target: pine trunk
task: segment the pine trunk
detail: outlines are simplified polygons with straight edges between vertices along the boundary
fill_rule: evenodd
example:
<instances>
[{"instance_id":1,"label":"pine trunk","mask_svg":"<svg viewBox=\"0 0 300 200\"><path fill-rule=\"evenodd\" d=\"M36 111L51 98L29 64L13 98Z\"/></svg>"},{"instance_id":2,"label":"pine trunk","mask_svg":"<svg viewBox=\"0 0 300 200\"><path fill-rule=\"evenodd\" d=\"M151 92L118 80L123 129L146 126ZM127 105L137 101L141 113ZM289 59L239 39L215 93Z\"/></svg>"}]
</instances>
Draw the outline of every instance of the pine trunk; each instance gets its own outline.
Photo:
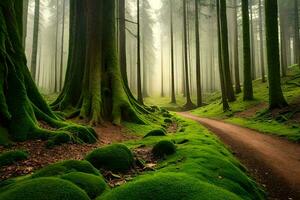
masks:
<instances>
[{"instance_id":1,"label":"pine trunk","mask_svg":"<svg viewBox=\"0 0 300 200\"><path fill-rule=\"evenodd\" d=\"M34 20L33 37L32 49L31 60L31 67L30 65L31 70L31 74L34 81L36 78L36 73L37 59L38 43L39 31L40 7L40 2L39 0L35 0L35 5Z\"/></svg>"}]
</instances>

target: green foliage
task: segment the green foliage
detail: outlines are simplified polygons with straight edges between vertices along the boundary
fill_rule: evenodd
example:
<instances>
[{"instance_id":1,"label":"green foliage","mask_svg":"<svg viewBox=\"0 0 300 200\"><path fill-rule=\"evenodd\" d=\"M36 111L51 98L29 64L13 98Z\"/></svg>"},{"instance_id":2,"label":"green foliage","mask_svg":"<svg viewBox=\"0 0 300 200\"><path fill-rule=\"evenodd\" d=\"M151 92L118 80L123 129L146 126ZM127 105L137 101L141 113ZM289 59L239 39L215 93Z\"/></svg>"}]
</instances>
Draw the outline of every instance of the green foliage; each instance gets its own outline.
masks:
<instances>
[{"instance_id":1,"label":"green foliage","mask_svg":"<svg viewBox=\"0 0 300 200\"><path fill-rule=\"evenodd\" d=\"M108 170L110 170L116 172L121 172L129 170L132 166L134 160L132 152L124 145L120 144L115 144L97 149L87 155L85 159L89 161L93 166L99 169L102 168Z\"/></svg>"},{"instance_id":2,"label":"green foliage","mask_svg":"<svg viewBox=\"0 0 300 200\"><path fill-rule=\"evenodd\" d=\"M153 136L166 136L166 131L162 129L156 129L158 130L153 130L146 134L144 137L145 138Z\"/></svg>"},{"instance_id":3,"label":"green foliage","mask_svg":"<svg viewBox=\"0 0 300 200\"><path fill-rule=\"evenodd\" d=\"M72 183L76 185L85 191L91 199L93 199L100 195L107 189L107 185L103 177L85 173L79 172L72 172L61 176L61 178L72 182Z\"/></svg>"},{"instance_id":4,"label":"green foliage","mask_svg":"<svg viewBox=\"0 0 300 200\"><path fill-rule=\"evenodd\" d=\"M28 153L20 150L15 150L17 151L11 151L5 152L0 154L0 167L3 166L12 164L19 161L26 160L28 157L29 156Z\"/></svg>"},{"instance_id":5,"label":"green foliage","mask_svg":"<svg viewBox=\"0 0 300 200\"><path fill-rule=\"evenodd\" d=\"M66 174L72 172L81 172L95 175L99 176L100 174L98 170L96 169L87 161L67 160L69 161L65 161L49 165L46 167L38 171L31 176L34 178L41 177L45 177L58 176Z\"/></svg>"},{"instance_id":6,"label":"green foliage","mask_svg":"<svg viewBox=\"0 0 300 200\"><path fill-rule=\"evenodd\" d=\"M152 151L153 155L157 157L165 157L163 156L174 154L176 151L176 147L173 142L165 140L159 142L153 147Z\"/></svg>"},{"instance_id":7,"label":"green foliage","mask_svg":"<svg viewBox=\"0 0 300 200\"><path fill-rule=\"evenodd\" d=\"M4 192L0 193L0 199L3 200L88 200L90 199L84 191L75 185L68 181L56 178L38 178L31 180L25 181L15 185Z\"/></svg>"},{"instance_id":8,"label":"green foliage","mask_svg":"<svg viewBox=\"0 0 300 200\"><path fill-rule=\"evenodd\" d=\"M115 189L110 192L101 196L96 200L150 200L154 199L165 200L184 200L182 199L191 200L242 200L239 197L227 191L207 183L202 182L185 174L177 173L160 173L153 175L148 175L138 178L138 180L125 185Z\"/></svg>"}]
</instances>

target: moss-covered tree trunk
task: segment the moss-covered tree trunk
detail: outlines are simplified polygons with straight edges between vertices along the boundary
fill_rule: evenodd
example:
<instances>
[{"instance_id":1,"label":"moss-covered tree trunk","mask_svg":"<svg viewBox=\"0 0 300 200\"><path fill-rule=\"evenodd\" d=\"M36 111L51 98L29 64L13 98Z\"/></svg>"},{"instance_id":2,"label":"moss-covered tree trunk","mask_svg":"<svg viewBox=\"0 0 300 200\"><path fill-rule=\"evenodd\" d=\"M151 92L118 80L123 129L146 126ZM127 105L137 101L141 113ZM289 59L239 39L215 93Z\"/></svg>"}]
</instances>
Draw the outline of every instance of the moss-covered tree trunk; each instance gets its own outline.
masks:
<instances>
[{"instance_id":1,"label":"moss-covered tree trunk","mask_svg":"<svg viewBox=\"0 0 300 200\"><path fill-rule=\"evenodd\" d=\"M268 68L269 90L269 103L270 109L284 107L288 105L283 95L281 87L280 68L279 47L278 24L278 7L277 0L265 0L265 14L266 32L267 52Z\"/></svg>"},{"instance_id":2,"label":"moss-covered tree trunk","mask_svg":"<svg viewBox=\"0 0 300 200\"><path fill-rule=\"evenodd\" d=\"M252 76L251 58L250 41L250 37L249 18L249 9L248 0L243 0L242 3L242 11L243 31L243 45L244 65L244 83L243 88L244 86L243 92L243 96L244 100L251 100L253 99L253 95Z\"/></svg>"},{"instance_id":3,"label":"moss-covered tree trunk","mask_svg":"<svg viewBox=\"0 0 300 200\"><path fill-rule=\"evenodd\" d=\"M53 105L55 109L63 111L73 110L72 116L79 116L90 121L93 125L105 121L110 121L116 124L120 124L122 120L144 123L139 114L147 112L136 101L129 90L122 77L120 66L118 61L116 41L115 1L107 0L91 0L87 1L75 0L71 2L71 24L70 31L71 35L70 42L70 51L65 85L63 91Z\"/></svg>"},{"instance_id":4,"label":"moss-covered tree trunk","mask_svg":"<svg viewBox=\"0 0 300 200\"><path fill-rule=\"evenodd\" d=\"M36 75L37 60L38 42L39 30L40 12L40 0L35 0L35 6L34 19L33 36L32 48L31 59L31 65L30 67L32 76L35 81Z\"/></svg>"},{"instance_id":5,"label":"moss-covered tree trunk","mask_svg":"<svg viewBox=\"0 0 300 200\"><path fill-rule=\"evenodd\" d=\"M200 39L199 22L199 1L197 0L195 0L195 29L196 47L196 81L197 87L196 85L197 95L197 106L200 107L201 107L203 103L202 100L202 96L201 79L201 66L200 53ZM211 67L212 69L212 66Z\"/></svg>"},{"instance_id":6,"label":"moss-covered tree trunk","mask_svg":"<svg viewBox=\"0 0 300 200\"><path fill-rule=\"evenodd\" d=\"M82 141L90 142L95 141L94 130L74 125L70 126L70 123L65 122L55 115L50 109L40 94L34 82L26 65L26 59L23 46L22 45L22 10L22 0L2 0L0 3L0 88L0 134L1 138L8 136L14 140L22 141L35 138L45 139L53 137L53 138L60 139L64 138L62 142L79 137ZM50 126L58 130L54 131L46 130L39 127L39 121L45 122ZM85 136L89 136L87 140L85 140Z\"/></svg>"}]
</instances>

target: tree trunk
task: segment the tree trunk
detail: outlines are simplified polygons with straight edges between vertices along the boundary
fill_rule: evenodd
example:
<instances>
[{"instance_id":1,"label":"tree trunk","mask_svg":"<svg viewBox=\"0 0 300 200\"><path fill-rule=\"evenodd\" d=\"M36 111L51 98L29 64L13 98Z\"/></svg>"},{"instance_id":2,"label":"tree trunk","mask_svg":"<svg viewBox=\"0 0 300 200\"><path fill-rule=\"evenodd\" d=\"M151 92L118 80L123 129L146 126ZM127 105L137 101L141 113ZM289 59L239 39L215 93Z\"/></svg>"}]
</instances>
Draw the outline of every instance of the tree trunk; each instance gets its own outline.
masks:
<instances>
[{"instance_id":1,"label":"tree trunk","mask_svg":"<svg viewBox=\"0 0 300 200\"><path fill-rule=\"evenodd\" d=\"M243 45L244 45L243 49L244 57L244 82L243 86L244 88L243 97L244 101L249 100L253 100L253 92L252 79L252 75L251 71L253 70L251 66L251 51L250 38L249 19L249 9L248 0L243 0L242 3L242 10L243 30Z\"/></svg>"},{"instance_id":2,"label":"tree trunk","mask_svg":"<svg viewBox=\"0 0 300 200\"><path fill-rule=\"evenodd\" d=\"M170 0L170 29L171 51L171 103L176 104L175 89L175 80L174 63L174 41L173 24L173 0Z\"/></svg>"},{"instance_id":3,"label":"tree trunk","mask_svg":"<svg viewBox=\"0 0 300 200\"><path fill-rule=\"evenodd\" d=\"M36 78L36 72L37 58L38 44L39 30L40 6L40 2L39 0L35 0L35 5L34 20L33 37L32 49L31 60L31 74L34 81Z\"/></svg>"},{"instance_id":4,"label":"tree trunk","mask_svg":"<svg viewBox=\"0 0 300 200\"><path fill-rule=\"evenodd\" d=\"M287 103L283 95L281 87L280 69L279 48L278 25L278 7L277 0L265 0L265 10L266 32L268 67L269 89L269 103L270 109L286 107Z\"/></svg>"},{"instance_id":5,"label":"tree trunk","mask_svg":"<svg viewBox=\"0 0 300 200\"><path fill-rule=\"evenodd\" d=\"M227 96L228 101L231 102L235 101L235 97L233 87L231 76L229 61L228 41L228 28L227 23L226 4L226 0L220 0L220 25L221 37L222 57L222 64L224 72L225 78L225 84Z\"/></svg>"},{"instance_id":6,"label":"tree trunk","mask_svg":"<svg viewBox=\"0 0 300 200\"><path fill-rule=\"evenodd\" d=\"M56 0L56 25L55 42L55 50L54 54L55 52L54 61L54 82L55 80L54 85L54 93L59 92L58 87L59 89L58 82L58 71L61 71L57 68L59 68L58 63L58 39L59 23L59 9L58 11L59 4L58 0Z\"/></svg>"},{"instance_id":7,"label":"tree trunk","mask_svg":"<svg viewBox=\"0 0 300 200\"><path fill-rule=\"evenodd\" d=\"M100 1L96 0L83 1L79 0L73 0L71 8L75 10L73 14L75 23L71 23L71 30L81 30L80 34L76 31L70 31L72 40L68 66L68 71L64 89L60 96L53 105L53 107L62 111L73 108L75 114L87 120L92 124L96 124L105 121L110 121L116 124L120 124L123 120L141 123L145 123L140 114L147 113L144 107L140 106L134 98L129 89L122 78L120 67L117 54L117 43L116 38L115 1L107 0ZM76 58L77 52L83 50L85 53L85 60L82 62L82 56ZM78 82L80 86L71 84L74 81ZM79 66L78 62L84 64ZM75 94L70 92L76 90ZM84 39L84 43L80 42Z\"/></svg>"},{"instance_id":8,"label":"tree trunk","mask_svg":"<svg viewBox=\"0 0 300 200\"><path fill-rule=\"evenodd\" d=\"M65 10L66 0L63 0L62 17L62 27L61 44L61 59L60 70L59 91L61 91L63 86L63 77L64 61L64 42L65 26Z\"/></svg>"},{"instance_id":9,"label":"tree trunk","mask_svg":"<svg viewBox=\"0 0 300 200\"><path fill-rule=\"evenodd\" d=\"M143 104L142 84L141 75L141 53L140 42L141 44L140 35L140 0L137 0L137 86L138 98L138 102L141 104Z\"/></svg>"},{"instance_id":10,"label":"tree trunk","mask_svg":"<svg viewBox=\"0 0 300 200\"><path fill-rule=\"evenodd\" d=\"M222 103L223 107L223 111L227 111L230 110L230 109L227 98L225 78L224 70L223 66L222 57L222 52L221 35L221 27L220 16L221 18L220 9L220 1L218 0L216 0L217 14L217 23L218 29L217 27L218 33L218 49L219 67L220 81L221 85Z\"/></svg>"},{"instance_id":11,"label":"tree trunk","mask_svg":"<svg viewBox=\"0 0 300 200\"><path fill-rule=\"evenodd\" d=\"M27 27L28 11L28 2L29 4L28 0L23 0L23 34L22 41L24 49L26 45Z\"/></svg>"},{"instance_id":12,"label":"tree trunk","mask_svg":"<svg viewBox=\"0 0 300 200\"><path fill-rule=\"evenodd\" d=\"M287 21L286 21L284 9L279 12L280 28L280 37L281 43L280 41L280 46L281 54L280 52L281 62L281 71L282 77L285 77L286 75L286 71L288 66L287 59L287 39L287 29L288 29L286 25Z\"/></svg>"},{"instance_id":13,"label":"tree trunk","mask_svg":"<svg viewBox=\"0 0 300 200\"><path fill-rule=\"evenodd\" d=\"M119 38L119 45L120 47L119 52L121 72L125 85L126 84L128 83L127 72L127 67L126 48L126 30L125 11L125 0L120 0L119 3L119 33L120 31Z\"/></svg>"},{"instance_id":14,"label":"tree trunk","mask_svg":"<svg viewBox=\"0 0 300 200\"><path fill-rule=\"evenodd\" d=\"M202 97L201 80L201 70L200 49L200 45L199 20L199 9L198 0L195 0L195 26L196 50L196 79L197 87L196 85L197 91L197 105L198 107L202 106L203 102L202 101Z\"/></svg>"},{"instance_id":15,"label":"tree trunk","mask_svg":"<svg viewBox=\"0 0 300 200\"><path fill-rule=\"evenodd\" d=\"M242 93L241 92L240 80L239 59L239 52L238 35L238 26L237 19L238 21L237 6L238 8L237 0L234 0L234 35L234 45L233 49L234 53L234 68L235 84L235 88L236 94Z\"/></svg>"},{"instance_id":16,"label":"tree trunk","mask_svg":"<svg viewBox=\"0 0 300 200\"><path fill-rule=\"evenodd\" d=\"M250 40L251 44L250 48L251 52L251 63L252 71L251 69L252 76L252 80L255 80L256 78L256 74L255 57L255 37L254 37L255 35L253 25L254 27L253 22L253 13L252 4L253 6L252 0L248 0L248 1L250 4L250 16L251 20L250 21Z\"/></svg>"},{"instance_id":17,"label":"tree trunk","mask_svg":"<svg viewBox=\"0 0 300 200\"><path fill-rule=\"evenodd\" d=\"M95 142L96 140L95 133L92 129L74 125L63 121L52 112L40 94L34 82L26 65L26 59L24 50L22 46L22 17L21 12L16 11L16 7L21 6L23 2L19 0L12 0L8 1L0 1L0 22L1 26L0 33L0 49L3 50L0 54L0 126L8 131L9 137L17 141L23 141L29 139L54 139L63 135L71 140L72 137L74 141ZM53 128L57 129L57 131L46 130L39 127L39 121L43 121Z\"/></svg>"},{"instance_id":18,"label":"tree trunk","mask_svg":"<svg viewBox=\"0 0 300 200\"><path fill-rule=\"evenodd\" d=\"M183 8L184 12L183 16L184 24L184 52L185 70L185 76L186 94L186 103L184 107L187 109L190 109L195 107L195 106L192 102L190 94L190 90L189 75L188 58L188 49L187 26L187 0L183 0Z\"/></svg>"},{"instance_id":19,"label":"tree trunk","mask_svg":"<svg viewBox=\"0 0 300 200\"><path fill-rule=\"evenodd\" d=\"M263 27L262 23L263 21L262 4L262 0L259 0L259 29L260 45L260 57L261 73L262 81L263 83L266 82L265 73L265 63L264 48L263 31Z\"/></svg>"},{"instance_id":20,"label":"tree trunk","mask_svg":"<svg viewBox=\"0 0 300 200\"><path fill-rule=\"evenodd\" d=\"M299 27L299 13L298 0L294 0L294 50L295 64L298 64L300 68L300 44Z\"/></svg>"}]
</instances>

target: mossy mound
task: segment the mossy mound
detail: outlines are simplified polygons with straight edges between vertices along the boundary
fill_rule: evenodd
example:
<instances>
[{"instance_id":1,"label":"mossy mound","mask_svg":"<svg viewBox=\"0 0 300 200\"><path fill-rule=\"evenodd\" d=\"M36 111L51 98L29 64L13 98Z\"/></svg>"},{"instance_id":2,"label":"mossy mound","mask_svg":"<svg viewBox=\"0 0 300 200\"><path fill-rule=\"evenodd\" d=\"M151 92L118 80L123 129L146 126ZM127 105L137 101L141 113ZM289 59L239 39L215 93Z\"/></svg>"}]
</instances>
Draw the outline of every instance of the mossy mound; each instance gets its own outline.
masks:
<instances>
[{"instance_id":1,"label":"mossy mound","mask_svg":"<svg viewBox=\"0 0 300 200\"><path fill-rule=\"evenodd\" d=\"M196 179L184 174L176 173L159 173L154 175L148 175L141 177L136 181L127 184L117 188L97 198L97 200L151 200L155 199L160 200L242 200L234 194L220 188L207 183L202 182Z\"/></svg>"},{"instance_id":2,"label":"mossy mound","mask_svg":"<svg viewBox=\"0 0 300 200\"><path fill-rule=\"evenodd\" d=\"M165 118L171 118L173 116L169 113L166 113L166 112L161 115Z\"/></svg>"},{"instance_id":3,"label":"mossy mound","mask_svg":"<svg viewBox=\"0 0 300 200\"><path fill-rule=\"evenodd\" d=\"M9 135L7 129L3 128L0 124L0 146L5 146L5 147L10 145L11 143L10 138L9 140Z\"/></svg>"},{"instance_id":4,"label":"mossy mound","mask_svg":"<svg viewBox=\"0 0 300 200\"><path fill-rule=\"evenodd\" d=\"M67 132L58 132L54 134L54 135L50 137L47 143L47 147L49 148L70 142L74 141L73 140L73 138L71 134Z\"/></svg>"},{"instance_id":5,"label":"mossy mound","mask_svg":"<svg viewBox=\"0 0 300 200\"><path fill-rule=\"evenodd\" d=\"M11 151L5 152L1 154L0 155L0 167L3 166L12 164L18 161L26 160L28 157L29 156L28 153L20 150L15 150L17 151Z\"/></svg>"},{"instance_id":6,"label":"mossy mound","mask_svg":"<svg viewBox=\"0 0 300 200\"><path fill-rule=\"evenodd\" d=\"M129 170L132 167L134 160L132 152L124 145L120 144L114 144L101 148L97 149L92 152L86 156L86 160L87 160L95 167L99 169L103 169L110 170L116 172L121 172Z\"/></svg>"},{"instance_id":7,"label":"mossy mound","mask_svg":"<svg viewBox=\"0 0 300 200\"><path fill-rule=\"evenodd\" d=\"M156 129L158 130L153 130L146 134L144 137L145 138L153 136L166 136L166 131L163 129Z\"/></svg>"},{"instance_id":8,"label":"mossy mound","mask_svg":"<svg viewBox=\"0 0 300 200\"><path fill-rule=\"evenodd\" d=\"M163 156L174 154L176 151L176 147L173 142L165 140L158 142L153 148L152 150L152 154L156 157L165 157Z\"/></svg>"},{"instance_id":9,"label":"mossy mound","mask_svg":"<svg viewBox=\"0 0 300 200\"><path fill-rule=\"evenodd\" d=\"M88 133L82 131L82 127L78 126L68 126L61 129L59 130L66 131L73 133L75 138L77 138L77 141L75 142L82 143L87 143L91 144L96 142L98 138L97 139L97 135L93 128L89 127L85 127L88 129Z\"/></svg>"},{"instance_id":10,"label":"mossy mound","mask_svg":"<svg viewBox=\"0 0 300 200\"><path fill-rule=\"evenodd\" d=\"M167 118L163 121L168 124L170 124L174 122L169 118Z\"/></svg>"},{"instance_id":11,"label":"mossy mound","mask_svg":"<svg viewBox=\"0 0 300 200\"><path fill-rule=\"evenodd\" d=\"M63 179L70 181L85 191L91 199L93 199L100 195L107 189L107 185L103 178L103 177L85 173L79 172L71 172L73 173L66 174L60 177Z\"/></svg>"},{"instance_id":12,"label":"mossy mound","mask_svg":"<svg viewBox=\"0 0 300 200\"><path fill-rule=\"evenodd\" d=\"M40 177L45 177L58 176L66 174L72 172L80 172L97 175L99 176L100 175L99 171L95 168L87 161L67 160L69 161L65 161L49 165L46 167L38 171L32 175L33 178Z\"/></svg>"},{"instance_id":13,"label":"mossy mound","mask_svg":"<svg viewBox=\"0 0 300 200\"><path fill-rule=\"evenodd\" d=\"M90 200L87 194L81 189L72 183L68 181L56 178L39 178L25 181L15 185L4 192L0 193L0 199L3 200Z\"/></svg>"}]
</instances>

